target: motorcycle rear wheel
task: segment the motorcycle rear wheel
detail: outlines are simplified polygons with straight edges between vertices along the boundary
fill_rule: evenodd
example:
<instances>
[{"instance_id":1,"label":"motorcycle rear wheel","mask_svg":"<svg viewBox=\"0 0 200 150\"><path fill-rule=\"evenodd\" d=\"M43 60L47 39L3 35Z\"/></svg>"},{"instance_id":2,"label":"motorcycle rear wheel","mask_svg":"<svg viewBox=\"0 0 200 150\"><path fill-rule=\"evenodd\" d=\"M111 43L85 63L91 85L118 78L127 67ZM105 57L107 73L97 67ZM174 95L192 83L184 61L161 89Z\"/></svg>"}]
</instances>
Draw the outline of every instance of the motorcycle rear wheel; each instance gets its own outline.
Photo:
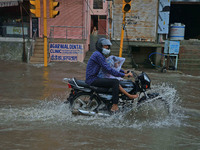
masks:
<instances>
[{"instance_id":1,"label":"motorcycle rear wheel","mask_svg":"<svg viewBox=\"0 0 200 150\"><path fill-rule=\"evenodd\" d=\"M82 93L78 93L73 99L72 98L70 103L71 107L71 111L73 114L77 114L81 111L79 110L85 111L96 112L99 105L100 105L100 101L95 97L93 97L88 93L80 92Z\"/></svg>"}]
</instances>

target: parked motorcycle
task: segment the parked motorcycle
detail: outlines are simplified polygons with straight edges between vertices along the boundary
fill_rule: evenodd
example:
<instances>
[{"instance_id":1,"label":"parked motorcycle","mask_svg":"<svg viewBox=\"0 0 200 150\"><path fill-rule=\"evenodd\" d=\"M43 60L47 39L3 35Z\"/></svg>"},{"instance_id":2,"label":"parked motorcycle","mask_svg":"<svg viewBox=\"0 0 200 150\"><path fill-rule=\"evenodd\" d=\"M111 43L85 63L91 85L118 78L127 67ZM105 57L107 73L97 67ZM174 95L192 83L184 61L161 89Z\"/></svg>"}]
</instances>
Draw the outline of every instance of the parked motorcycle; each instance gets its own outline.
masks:
<instances>
[{"instance_id":1,"label":"parked motorcycle","mask_svg":"<svg viewBox=\"0 0 200 150\"><path fill-rule=\"evenodd\" d=\"M86 84L84 80L78 80L75 78L64 78L63 81L66 82L71 90L70 94L67 100L70 104L70 106L72 114L90 115L109 116L113 113L111 111L112 103L112 89L96 87L94 86L90 86ZM162 98L159 95L159 93L147 93L147 90L149 90L151 85L151 81L147 74L144 72L138 75L134 72L132 70L133 77L135 78L135 82L134 83L131 79L120 81L120 84L128 93L133 94L139 93L139 97L137 101L138 102L134 102L135 100L130 99L125 95L123 93L119 93L119 101L118 106L120 111L124 111L131 110L135 104L136 103L136 108L137 108L141 107L144 103L148 103L153 101L158 100L163 102Z\"/></svg>"}]
</instances>

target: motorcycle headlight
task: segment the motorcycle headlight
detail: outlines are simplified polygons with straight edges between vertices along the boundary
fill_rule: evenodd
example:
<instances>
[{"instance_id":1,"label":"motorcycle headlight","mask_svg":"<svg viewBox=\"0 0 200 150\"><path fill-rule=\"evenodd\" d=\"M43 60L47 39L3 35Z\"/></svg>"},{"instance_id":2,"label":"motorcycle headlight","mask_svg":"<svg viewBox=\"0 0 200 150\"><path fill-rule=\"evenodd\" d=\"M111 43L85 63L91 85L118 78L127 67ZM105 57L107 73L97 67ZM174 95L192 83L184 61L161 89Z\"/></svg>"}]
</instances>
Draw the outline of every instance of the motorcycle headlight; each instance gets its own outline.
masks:
<instances>
[{"instance_id":1,"label":"motorcycle headlight","mask_svg":"<svg viewBox=\"0 0 200 150\"><path fill-rule=\"evenodd\" d=\"M146 89L150 88L150 85L151 81L147 74L143 72L138 78L139 79L141 83L141 87L144 89Z\"/></svg>"},{"instance_id":2,"label":"motorcycle headlight","mask_svg":"<svg viewBox=\"0 0 200 150\"><path fill-rule=\"evenodd\" d=\"M151 82L150 78L145 74L144 75L144 80L148 81L146 82Z\"/></svg>"}]
</instances>

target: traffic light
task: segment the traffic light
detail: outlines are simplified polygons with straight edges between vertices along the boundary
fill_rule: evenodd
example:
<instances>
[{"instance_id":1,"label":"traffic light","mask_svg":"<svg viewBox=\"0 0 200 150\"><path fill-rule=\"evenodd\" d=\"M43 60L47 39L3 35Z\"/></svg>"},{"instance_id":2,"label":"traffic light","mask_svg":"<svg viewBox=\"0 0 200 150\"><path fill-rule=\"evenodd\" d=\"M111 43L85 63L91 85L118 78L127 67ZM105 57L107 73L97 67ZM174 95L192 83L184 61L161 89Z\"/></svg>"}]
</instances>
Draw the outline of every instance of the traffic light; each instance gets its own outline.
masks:
<instances>
[{"instance_id":1,"label":"traffic light","mask_svg":"<svg viewBox=\"0 0 200 150\"><path fill-rule=\"evenodd\" d=\"M55 10L55 8L59 6L59 2L55 2L54 0L49 0L49 12L50 18L55 18L58 14L59 16L59 11Z\"/></svg>"},{"instance_id":2,"label":"traffic light","mask_svg":"<svg viewBox=\"0 0 200 150\"><path fill-rule=\"evenodd\" d=\"M125 13L130 12L131 8L131 0L123 0L122 12Z\"/></svg>"},{"instance_id":3,"label":"traffic light","mask_svg":"<svg viewBox=\"0 0 200 150\"><path fill-rule=\"evenodd\" d=\"M32 5L36 8L34 9L30 9L30 12L36 16L34 17L40 17L41 16L40 13L40 0L29 0L31 5Z\"/></svg>"}]
</instances>

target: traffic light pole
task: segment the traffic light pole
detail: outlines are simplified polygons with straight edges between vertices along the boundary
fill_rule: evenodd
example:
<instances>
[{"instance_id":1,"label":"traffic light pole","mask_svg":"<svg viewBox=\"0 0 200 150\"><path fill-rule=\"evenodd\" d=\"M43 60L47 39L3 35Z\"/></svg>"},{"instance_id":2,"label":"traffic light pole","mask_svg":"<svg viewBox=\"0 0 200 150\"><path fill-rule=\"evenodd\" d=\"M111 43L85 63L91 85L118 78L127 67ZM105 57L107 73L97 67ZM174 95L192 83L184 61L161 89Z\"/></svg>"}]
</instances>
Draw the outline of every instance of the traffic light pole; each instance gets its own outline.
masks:
<instances>
[{"instance_id":1,"label":"traffic light pole","mask_svg":"<svg viewBox=\"0 0 200 150\"><path fill-rule=\"evenodd\" d=\"M124 11L123 16L123 21L121 30L121 34L120 45L119 57L122 57L123 41L124 36L125 22L125 17L126 13Z\"/></svg>"},{"instance_id":2,"label":"traffic light pole","mask_svg":"<svg viewBox=\"0 0 200 150\"><path fill-rule=\"evenodd\" d=\"M47 59L47 0L43 0L43 16L44 32L43 36L44 40L44 67L47 67L48 64ZM29 0L30 4L34 6L34 8L33 10L31 7L30 12L35 15L35 17L41 17L40 12L40 1L42 0ZM50 15L50 18L53 18L59 14L59 11L55 10L55 8L59 6L59 2L55 2L54 0L49 0L49 5L50 11L49 10Z\"/></svg>"},{"instance_id":3,"label":"traffic light pole","mask_svg":"<svg viewBox=\"0 0 200 150\"><path fill-rule=\"evenodd\" d=\"M46 0L43 0L43 13L44 11L43 15L44 19L43 17L44 29L44 67L47 67L47 5Z\"/></svg>"}]
</instances>

